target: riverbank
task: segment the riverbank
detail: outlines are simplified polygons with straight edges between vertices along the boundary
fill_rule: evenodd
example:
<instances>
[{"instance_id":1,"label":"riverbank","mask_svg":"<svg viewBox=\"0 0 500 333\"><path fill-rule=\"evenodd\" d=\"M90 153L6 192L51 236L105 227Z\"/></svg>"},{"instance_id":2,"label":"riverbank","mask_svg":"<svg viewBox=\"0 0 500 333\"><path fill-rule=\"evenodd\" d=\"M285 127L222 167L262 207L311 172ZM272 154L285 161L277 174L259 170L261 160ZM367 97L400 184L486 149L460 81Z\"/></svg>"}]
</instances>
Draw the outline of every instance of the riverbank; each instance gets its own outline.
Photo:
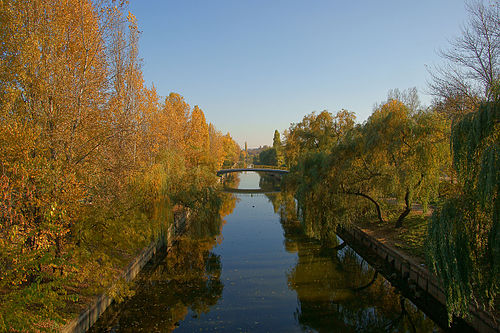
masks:
<instances>
[{"instance_id":1,"label":"riverbank","mask_svg":"<svg viewBox=\"0 0 500 333\"><path fill-rule=\"evenodd\" d=\"M424 239L427 226L427 218L418 213L410 216L404 228L395 228L393 223L387 223L383 224L366 222L339 230L339 235L358 251L378 269L386 273L388 279L404 292L406 292L406 296L420 306L432 307L437 316L433 320L442 322L447 319L446 310L446 297L439 281L430 271L425 264L425 248ZM497 318L492 314L471 306L470 315L466 323L479 332L500 332L500 324ZM452 329L461 332L468 329L460 319L456 319Z\"/></svg>"},{"instance_id":2,"label":"riverbank","mask_svg":"<svg viewBox=\"0 0 500 333\"><path fill-rule=\"evenodd\" d=\"M133 288L134 294L120 303L114 302L91 328L89 332L128 331L133 332L140 330L146 332L171 331L179 327L179 322L185 319L190 305L202 313L211 306L215 305L222 293L223 283L220 279L221 269L217 257L210 253L211 249L222 241L219 237L224 222L222 217L232 210L236 201L231 195L222 193L215 193L215 197L223 201L213 200L214 205L206 205L207 210L197 211L193 210L188 222L167 251L161 251L148 262L135 279Z\"/></svg>"},{"instance_id":3,"label":"riverbank","mask_svg":"<svg viewBox=\"0 0 500 333\"><path fill-rule=\"evenodd\" d=\"M82 333L88 331L114 300L113 296L119 288L118 284L122 282L128 283L133 280L145 265L160 251L164 251L168 252L176 236L184 230L189 220L189 211L183 209L174 214L173 222L164 233L161 234L138 254L128 265L118 277L115 283L109 288L107 292L94 298L86 308L76 317L68 322L61 330L62 333Z\"/></svg>"},{"instance_id":4,"label":"riverbank","mask_svg":"<svg viewBox=\"0 0 500 333\"><path fill-rule=\"evenodd\" d=\"M356 226L365 233L385 244L399 251L418 265L426 265L425 241L429 216L417 211L409 214L405 219L403 226L399 228L395 228L395 222L393 221L382 223L366 220L357 221Z\"/></svg>"},{"instance_id":5,"label":"riverbank","mask_svg":"<svg viewBox=\"0 0 500 333\"><path fill-rule=\"evenodd\" d=\"M223 221L214 221L193 219L184 235L166 258L147 266L139 276L135 295L122 303L112 305L90 331L155 331L175 328L176 332L213 331L280 331L292 332L336 330L346 332L375 331L405 331L414 326L417 332L439 332L438 326L416 306L407 299L349 246L334 252L319 240L308 235L299 221L293 217L296 210L292 205L285 204L280 194L267 192L262 194L228 194L235 205L223 205L233 208ZM256 188L261 180L256 173L241 175L240 189Z\"/></svg>"}]
</instances>

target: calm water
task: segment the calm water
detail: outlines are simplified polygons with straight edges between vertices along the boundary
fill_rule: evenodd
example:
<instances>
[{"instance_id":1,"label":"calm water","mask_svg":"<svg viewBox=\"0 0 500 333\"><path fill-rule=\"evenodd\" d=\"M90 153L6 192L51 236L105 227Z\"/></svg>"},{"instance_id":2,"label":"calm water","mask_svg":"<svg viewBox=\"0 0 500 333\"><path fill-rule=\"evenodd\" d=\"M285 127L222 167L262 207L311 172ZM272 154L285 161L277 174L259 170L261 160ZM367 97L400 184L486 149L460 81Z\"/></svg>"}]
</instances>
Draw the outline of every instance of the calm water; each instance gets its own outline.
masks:
<instances>
[{"instance_id":1,"label":"calm water","mask_svg":"<svg viewBox=\"0 0 500 333\"><path fill-rule=\"evenodd\" d=\"M222 213L223 217L194 222L180 241L165 258L149 265L138 279L135 296L120 304L112 306L93 328L92 332L171 332L301 332L428 332L439 331L435 324L409 301L401 297L397 291L348 246L341 247L342 240L336 238L326 247L305 234L294 216L293 201L283 199L279 193L254 194L227 194ZM250 189L259 188L259 176L253 172L240 175L239 188Z\"/></svg>"}]
</instances>

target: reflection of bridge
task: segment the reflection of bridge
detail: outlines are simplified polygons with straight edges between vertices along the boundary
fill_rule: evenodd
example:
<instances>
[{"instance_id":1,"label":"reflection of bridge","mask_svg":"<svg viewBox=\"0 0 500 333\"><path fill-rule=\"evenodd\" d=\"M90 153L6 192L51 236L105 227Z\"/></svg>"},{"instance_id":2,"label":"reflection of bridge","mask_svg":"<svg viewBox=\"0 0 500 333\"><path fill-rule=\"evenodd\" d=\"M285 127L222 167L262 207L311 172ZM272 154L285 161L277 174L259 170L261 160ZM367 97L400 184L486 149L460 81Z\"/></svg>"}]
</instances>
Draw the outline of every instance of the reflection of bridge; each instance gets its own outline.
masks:
<instances>
[{"instance_id":1,"label":"reflection of bridge","mask_svg":"<svg viewBox=\"0 0 500 333\"><path fill-rule=\"evenodd\" d=\"M243 194L268 194L279 193L282 191L278 190L274 190L258 189L246 189L226 188L226 187L222 190L226 193Z\"/></svg>"},{"instance_id":2,"label":"reflection of bridge","mask_svg":"<svg viewBox=\"0 0 500 333\"><path fill-rule=\"evenodd\" d=\"M221 176L228 173L241 172L246 172L250 171L255 172L264 172L278 174L286 174L290 172L288 170L273 168L265 167L261 167L255 168L257 167L252 167L250 168L240 168L226 169L222 169L217 171L217 176Z\"/></svg>"}]
</instances>

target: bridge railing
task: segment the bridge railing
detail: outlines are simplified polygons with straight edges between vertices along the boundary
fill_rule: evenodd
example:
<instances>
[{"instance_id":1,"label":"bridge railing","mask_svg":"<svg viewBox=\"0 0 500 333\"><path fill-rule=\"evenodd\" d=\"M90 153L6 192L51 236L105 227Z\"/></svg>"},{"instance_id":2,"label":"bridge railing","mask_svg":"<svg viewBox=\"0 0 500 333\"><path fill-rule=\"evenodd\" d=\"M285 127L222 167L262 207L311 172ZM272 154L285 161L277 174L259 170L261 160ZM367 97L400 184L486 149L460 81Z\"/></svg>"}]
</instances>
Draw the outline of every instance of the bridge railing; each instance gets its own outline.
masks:
<instances>
[{"instance_id":1,"label":"bridge railing","mask_svg":"<svg viewBox=\"0 0 500 333\"><path fill-rule=\"evenodd\" d=\"M263 169L267 169L284 170L288 170L288 168L287 167L279 166L261 165L253 165L250 167L254 168Z\"/></svg>"},{"instance_id":2,"label":"bridge railing","mask_svg":"<svg viewBox=\"0 0 500 333\"><path fill-rule=\"evenodd\" d=\"M224 174L235 172L254 171L268 172L282 174L290 172L286 169L287 168L282 167L255 165L248 165L247 167L243 168L234 168L234 167L227 169L221 169L217 171L217 175L220 176Z\"/></svg>"}]
</instances>

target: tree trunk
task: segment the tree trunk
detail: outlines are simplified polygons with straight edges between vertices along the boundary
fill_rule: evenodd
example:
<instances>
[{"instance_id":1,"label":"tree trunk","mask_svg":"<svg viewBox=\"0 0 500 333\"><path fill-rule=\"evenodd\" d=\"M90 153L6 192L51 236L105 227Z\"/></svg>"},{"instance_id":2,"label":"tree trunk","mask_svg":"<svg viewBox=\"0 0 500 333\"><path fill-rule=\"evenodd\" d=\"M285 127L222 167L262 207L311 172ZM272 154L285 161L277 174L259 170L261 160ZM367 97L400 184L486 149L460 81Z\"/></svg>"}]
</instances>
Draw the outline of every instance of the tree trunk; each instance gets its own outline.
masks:
<instances>
[{"instance_id":1,"label":"tree trunk","mask_svg":"<svg viewBox=\"0 0 500 333\"><path fill-rule=\"evenodd\" d=\"M366 198L372 202L375 205L377 212L378 219L380 223L383 223L384 221L382 215L381 207L380 206L377 201L372 198L366 194L360 193L356 195L358 195Z\"/></svg>"},{"instance_id":2,"label":"tree trunk","mask_svg":"<svg viewBox=\"0 0 500 333\"><path fill-rule=\"evenodd\" d=\"M383 223L384 222L382 214L381 208L377 201L369 196L363 193L359 192L353 192L347 191L342 187L343 191L347 194L355 195L363 197L369 200L375 205L377 212L378 219L380 223Z\"/></svg>"},{"instance_id":3,"label":"tree trunk","mask_svg":"<svg viewBox=\"0 0 500 333\"><path fill-rule=\"evenodd\" d=\"M411 211L411 204L409 199L410 195L410 190L411 189L407 188L405 196L405 201L406 207L404 211L402 212L397 221L395 227L398 228L402 227L403 220Z\"/></svg>"}]
</instances>

